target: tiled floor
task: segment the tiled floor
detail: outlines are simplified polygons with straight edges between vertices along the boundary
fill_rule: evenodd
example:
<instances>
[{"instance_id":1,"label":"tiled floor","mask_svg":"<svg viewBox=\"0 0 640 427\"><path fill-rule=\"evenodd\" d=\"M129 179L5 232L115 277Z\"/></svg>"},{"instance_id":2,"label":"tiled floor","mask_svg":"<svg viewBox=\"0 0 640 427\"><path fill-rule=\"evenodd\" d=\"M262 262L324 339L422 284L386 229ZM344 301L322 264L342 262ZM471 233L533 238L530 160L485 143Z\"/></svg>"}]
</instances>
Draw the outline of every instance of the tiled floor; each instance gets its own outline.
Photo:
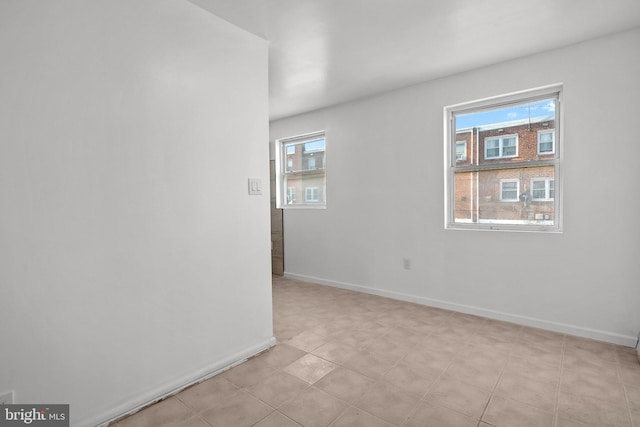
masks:
<instances>
[{"instance_id":1,"label":"tiled floor","mask_svg":"<svg viewBox=\"0 0 640 427\"><path fill-rule=\"evenodd\" d=\"M267 426L435 426L478 427L501 426L631 426L640 427L640 364L633 349L389 299L274 277L274 331L279 343L276 347L218 376L197 385L119 422L118 427L143 426L208 427Z\"/></svg>"}]
</instances>

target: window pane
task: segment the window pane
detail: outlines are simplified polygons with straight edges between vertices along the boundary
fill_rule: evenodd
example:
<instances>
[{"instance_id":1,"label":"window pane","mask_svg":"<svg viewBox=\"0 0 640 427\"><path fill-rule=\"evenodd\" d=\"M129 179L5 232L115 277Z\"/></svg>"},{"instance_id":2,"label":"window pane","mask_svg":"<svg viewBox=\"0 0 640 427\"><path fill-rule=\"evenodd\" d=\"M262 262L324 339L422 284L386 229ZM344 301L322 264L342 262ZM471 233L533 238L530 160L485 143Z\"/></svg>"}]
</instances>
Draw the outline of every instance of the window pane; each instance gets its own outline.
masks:
<instances>
[{"instance_id":1,"label":"window pane","mask_svg":"<svg viewBox=\"0 0 640 427\"><path fill-rule=\"evenodd\" d=\"M320 164L324 168L325 142L324 138L310 141L298 142L293 142L286 144L287 172L297 172L317 169Z\"/></svg>"},{"instance_id":2,"label":"window pane","mask_svg":"<svg viewBox=\"0 0 640 427\"><path fill-rule=\"evenodd\" d=\"M453 192L454 196L453 205L454 223L530 224L538 224L553 225L554 214L553 189L553 166L540 166L542 167L520 168L472 172L459 172L454 174ZM532 201L538 194L543 201ZM547 199L546 186L548 182L549 188L549 196Z\"/></svg>"},{"instance_id":3,"label":"window pane","mask_svg":"<svg viewBox=\"0 0 640 427\"><path fill-rule=\"evenodd\" d=\"M503 156L515 156L517 153L517 139L514 137L510 137L512 138L507 138L503 139Z\"/></svg>"},{"instance_id":4,"label":"window pane","mask_svg":"<svg viewBox=\"0 0 640 427\"><path fill-rule=\"evenodd\" d=\"M308 204L324 204L325 178L324 174L289 174L284 176L285 182L284 184L287 189L287 197L286 204L289 206L296 206Z\"/></svg>"}]
</instances>

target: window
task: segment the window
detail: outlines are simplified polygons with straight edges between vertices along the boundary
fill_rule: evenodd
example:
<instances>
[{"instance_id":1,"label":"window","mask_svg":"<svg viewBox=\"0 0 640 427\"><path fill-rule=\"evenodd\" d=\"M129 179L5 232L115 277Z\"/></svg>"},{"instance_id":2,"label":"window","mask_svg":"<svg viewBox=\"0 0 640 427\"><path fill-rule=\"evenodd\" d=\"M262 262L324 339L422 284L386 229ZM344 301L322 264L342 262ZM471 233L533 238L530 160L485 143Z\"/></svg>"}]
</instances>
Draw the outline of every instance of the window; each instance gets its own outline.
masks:
<instances>
[{"instance_id":1,"label":"window","mask_svg":"<svg viewBox=\"0 0 640 427\"><path fill-rule=\"evenodd\" d=\"M531 182L531 199L534 201L550 201L554 200L554 180L549 178L533 178Z\"/></svg>"},{"instance_id":2,"label":"window","mask_svg":"<svg viewBox=\"0 0 640 427\"><path fill-rule=\"evenodd\" d=\"M501 158L516 157L518 154L518 135L508 135L510 136L500 137L485 138L485 158L488 159Z\"/></svg>"},{"instance_id":3,"label":"window","mask_svg":"<svg viewBox=\"0 0 640 427\"><path fill-rule=\"evenodd\" d=\"M504 202L507 201L518 201L519 195L519 180L515 179L503 179L500 183L500 200Z\"/></svg>"},{"instance_id":4,"label":"window","mask_svg":"<svg viewBox=\"0 0 640 427\"><path fill-rule=\"evenodd\" d=\"M326 141L324 132L315 132L309 134L301 135L283 139L276 141L277 152L276 161L276 199L278 208L326 208ZM305 195L303 200L296 199L296 194Z\"/></svg>"},{"instance_id":5,"label":"window","mask_svg":"<svg viewBox=\"0 0 640 427\"><path fill-rule=\"evenodd\" d=\"M314 203L319 201L319 191L317 187L306 187L305 190L305 202L310 203Z\"/></svg>"},{"instance_id":6,"label":"window","mask_svg":"<svg viewBox=\"0 0 640 427\"><path fill-rule=\"evenodd\" d=\"M456 161L466 161L466 157L467 143L466 141L456 141Z\"/></svg>"},{"instance_id":7,"label":"window","mask_svg":"<svg viewBox=\"0 0 640 427\"><path fill-rule=\"evenodd\" d=\"M538 132L538 154L553 154L555 150L554 142L555 138L555 130L544 130Z\"/></svg>"},{"instance_id":8,"label":"window","mask_svg":"<svg viewBox=\"0 0 640 427\"><path fill-rule=\"evenodd\" d=\"M472 229L562 232L560 172L562 148L559 129L561 124L560 109L562 85L554 85L445 107L445 229Z\"/></svg>"},{"instance_id":9,"label":"window","mask_svg":"<svg viewBox=\"0 0 640 427\"><path fill-rule=\"evenodd\" d=\"M294 187L288 187L287 190L287 198L286 202L287 204L291 204L295 203L295 198L296 194L295 192L296 188Z\"/></svg>"}]
</instances>

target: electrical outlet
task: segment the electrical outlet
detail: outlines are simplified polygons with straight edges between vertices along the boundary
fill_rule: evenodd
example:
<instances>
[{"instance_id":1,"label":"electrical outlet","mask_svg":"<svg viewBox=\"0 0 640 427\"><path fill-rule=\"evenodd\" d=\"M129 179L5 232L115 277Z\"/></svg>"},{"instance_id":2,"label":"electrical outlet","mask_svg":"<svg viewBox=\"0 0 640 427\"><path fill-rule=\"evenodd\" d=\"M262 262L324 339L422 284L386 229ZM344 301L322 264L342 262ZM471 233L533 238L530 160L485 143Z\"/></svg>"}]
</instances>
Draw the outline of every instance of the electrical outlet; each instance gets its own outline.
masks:
<instances>
[{"instance_id":1,"label":"electrical outlet","mask_svg":"<svg viewBox=\"0 0 640 427\"><path fill-rule=\"evenodd\" d=\"M408 258L403 258L403 268L406 270L411 270L411 260Z\"/></svg>"},{"instance_id":2,"label":"electrical outlet","mask_svg":"<svg viewBox=\"0 0 640 427\"><path fill-rule=\"evenodd\" d=\"M14 391L10 391L0 394L0 404L13 404L14 402Z\"/></svg>"}]
</instances>

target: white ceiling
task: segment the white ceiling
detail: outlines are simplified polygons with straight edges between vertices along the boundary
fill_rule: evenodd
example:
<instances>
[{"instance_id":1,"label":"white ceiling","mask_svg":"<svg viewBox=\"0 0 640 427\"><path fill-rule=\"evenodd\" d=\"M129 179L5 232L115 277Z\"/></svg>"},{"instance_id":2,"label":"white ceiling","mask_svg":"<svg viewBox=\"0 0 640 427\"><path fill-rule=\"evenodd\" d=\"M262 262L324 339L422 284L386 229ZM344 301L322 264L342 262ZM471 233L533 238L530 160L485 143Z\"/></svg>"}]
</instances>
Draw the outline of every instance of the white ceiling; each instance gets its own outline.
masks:
<instances>
[{"instance_id":1,"label":"white ceiling","mask_svg":"<svg viewBox=\"0 0 640 427\"><path fill-rule=\"evenodd\" d=\"M241 28L270 41L269 58L270 115L273 120L456 73L640 26L640 0L294 0L189 0Z\"/></svg>"}]
</instances>

